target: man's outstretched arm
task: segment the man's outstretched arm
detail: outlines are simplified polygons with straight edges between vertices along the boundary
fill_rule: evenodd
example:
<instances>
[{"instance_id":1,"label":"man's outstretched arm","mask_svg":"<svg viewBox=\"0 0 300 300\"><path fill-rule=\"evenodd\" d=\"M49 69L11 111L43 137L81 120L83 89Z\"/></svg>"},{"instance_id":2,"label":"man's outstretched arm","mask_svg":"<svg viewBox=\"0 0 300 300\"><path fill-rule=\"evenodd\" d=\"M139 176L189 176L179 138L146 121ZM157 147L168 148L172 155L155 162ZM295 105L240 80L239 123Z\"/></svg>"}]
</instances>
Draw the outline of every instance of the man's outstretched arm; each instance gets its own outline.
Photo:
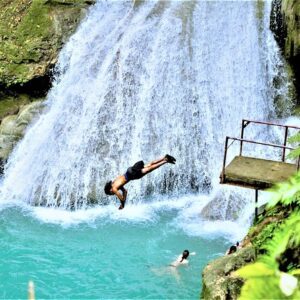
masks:
<instances>
[{"instance_id":1,"label":"man's outstretched arm","mask_svg":"<svg viewBox=\"0 0 300 300\"><path fill-rule=\"evenodd\" d=\"M122 187L121 189L123 193L123 195L117 190L119 189L113 188L112 191L118 198L120 200L121 204L119 208L119 209L123 209L124 208L127 195L127 192L124 188L122 190ZM123 190L124 189L126 192L125 194Z\"/></svg>"},{"instance_id":2,"label":"man's outstretched arm","mask_svg":"<svg viewBox=\"0 0 300 300\"><path fill-rule=\"evenodd\" d=\"M128 194L126 189L122 186L120 189L121 189L123 196L124 201L126 201L127 197L127 193Z\"/></svg>"}]
</instances>

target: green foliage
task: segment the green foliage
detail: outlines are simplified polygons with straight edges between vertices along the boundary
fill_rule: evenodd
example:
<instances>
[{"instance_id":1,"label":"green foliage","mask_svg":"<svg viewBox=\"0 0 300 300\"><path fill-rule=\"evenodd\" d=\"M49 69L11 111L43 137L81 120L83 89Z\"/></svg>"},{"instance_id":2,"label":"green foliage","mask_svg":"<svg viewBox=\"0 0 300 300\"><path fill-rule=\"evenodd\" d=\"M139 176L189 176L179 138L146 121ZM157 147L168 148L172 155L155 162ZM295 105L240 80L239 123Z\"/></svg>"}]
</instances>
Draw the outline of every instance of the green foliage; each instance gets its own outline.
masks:
<instances>
[{"instance_id":1,"label":"green foliage","mask_svg":"<svg viewBox=\"0 0 300 300\"><path fill-rule=\"evenodd\" d=\"M252 242L257 249L264 249L264 246L266 242L267 241L273 237L274 233L275 230L278 225L276 222L273 222L267 225L254 237Z\"/></svg>"},{"instance_id":2,"label":"green foliage","mask_svg":"<svg viewBox=\"0 0 300 300\"><path fill-rule=\"evenodd\" d=\"M266 248L268 255L261 258L261 260L267 263L272 267L278 266L278 260L283 253L284 253L286 249L294 243L296 237L294 229L300 225L300 219L297 211L296 213L291 214L287 220L276 230L274 235L272 239L267 243Z\"/></svg>"},{"instance_id":3,"label":"green foliage","mask_svg":"<svg viewBox=\"0 0 300 300\"><path fill-rule=\"evenodd\" d=\"M281 225L279 229L275 231L274 235L265 246L266 254L261 256L256 263L248 265L237 271L236 275L243 277L246 281L242 289L241 295L239 299L299 299L300 292L299 279L296 286L292 284L300 274L299 263L298 259L296 263L292 261L288 261L288 265L282 263L283 259L289 259L289 257L285 257L285 252L289 249L296 249L300 244L300 221L299 212L296 211Z\"/></svg>"},{"instance_id":4,"label":"green foliage","mask_svg":"<svg viewBox=\"0 0 300 300\"><path fill-rule=\"evenodd\" d=\"M282 206L295 205L299 207L300 207L300 173L298 173L285 182L277 185L272 189L270 191L272 194L271 200L269 202L268 207L273 207L279 203L280 202Z\"/></svg>"},{"instance_id":5,"label":"green foliage","mask_svg":"<svg viewBox=\"0 0 300 300\"><path fill-rule=\"evenodd\" d=\"M294 144L298 143L299 145L300 141L300 132L298 132L298 133L288 139L289 143Z\"/></svg>"},{"instance_id":6,"label":"green foliage","mask_svg":"<svg viewBox=\"0 0 300 300\"><path fill-rule=\"evenodd\" d=\"M271 276L275 275L275 271L266 264L262 262L259 262L249 265L246 266L236 272L238 275L244 278L250 279L251 278L256 278L260 277Z\"/></svg>"},{"instance_id":7,"label":"green foliage","mask_svg":"<svg viewBox=\"0 0 300 300\"><path fill-rule=\"evenodd\" d=\"M300 146L299 148L300 140L300 132L298 132L298 133L288 139L288 142L294 145L296 145L297 148L295 150L291 151L287 157L291 159L298 159L300 155Z\"/></svg>"}]
</instances>

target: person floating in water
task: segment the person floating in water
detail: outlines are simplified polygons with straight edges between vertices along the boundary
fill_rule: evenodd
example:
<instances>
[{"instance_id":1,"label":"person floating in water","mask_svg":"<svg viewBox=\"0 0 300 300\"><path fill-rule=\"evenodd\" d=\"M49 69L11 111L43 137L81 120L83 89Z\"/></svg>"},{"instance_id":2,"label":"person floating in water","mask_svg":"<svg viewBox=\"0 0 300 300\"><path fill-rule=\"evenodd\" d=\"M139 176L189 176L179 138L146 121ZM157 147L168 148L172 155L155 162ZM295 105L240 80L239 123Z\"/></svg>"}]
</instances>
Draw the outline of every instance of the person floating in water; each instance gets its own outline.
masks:
<instances>
[{"instance_id":1,"label":"person floating in water","mask_svg":"<svg viewBox=\"0 0 300 300\"><path fill-rule=\"evenodd\" d=\"M182 254L179 255L177 259L167 266L161 267L160 268L152 267L151 270L153 273L159 276L169 275L170 274L175 277L176 280L179 284L180 278L180 274L178 271L178 267L184 265L188 265L189 261L186 259L191 255L196 255L196 252L191 252L190 254L189 250L184 250Z\"/></svg>"},{"instance_id":2,"label":"person floating in water","mask_svg":"<svg viewBox=\"0 0 300 300\"><path fill-rule=\"evenodd\" d=\"M175 261L170 264L170 266L175 267L177 267L181 265L185 265L189 263L190 262L186 259L190 256L188 255L196 255L196 252L194 252L190 253L189 250L184 250L182 254L178 256L178 257Z\"/></svg>"},{"instance_id":3,"label":"person floating in water","mask_svg":"<svg viewBox=\"0 0 300 300\"><path fill-rule=\"evenodd\" d=\"M125 203L127 198L127 191L123 186L132 180L136 180L141 178L147 174L158 168L166 163L176 164L176 159L168 154L163 157L159 159L153 161L145 165L143 161L139 161L132 166L128 168L125 174L118 176L115 180L107 182L105 185L104 190L107 195L116 195L121 203L119 209L123 209L125 207Z\"/></svg>"}]
</instances>

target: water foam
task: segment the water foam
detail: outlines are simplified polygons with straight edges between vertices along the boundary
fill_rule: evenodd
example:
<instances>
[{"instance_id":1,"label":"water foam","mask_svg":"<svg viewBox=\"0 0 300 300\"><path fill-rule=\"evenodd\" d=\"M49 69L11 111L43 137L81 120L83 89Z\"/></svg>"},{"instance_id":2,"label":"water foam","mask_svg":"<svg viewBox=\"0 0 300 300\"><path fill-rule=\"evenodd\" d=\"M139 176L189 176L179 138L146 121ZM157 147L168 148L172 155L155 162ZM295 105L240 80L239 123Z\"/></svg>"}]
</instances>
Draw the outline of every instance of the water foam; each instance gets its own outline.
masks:
<instances>
[{"instance_id":1,"label":"water foam","mask_svg":"<svg viewBox=\"0 0 300 300\"><path fill-rule=\"evenodd\" d=\"M107 224L123 223L123 226L135 224L144 224L148 226L152 224L161 222L161 218L168 219L167 223L170 231L171 229L182 232L188 236L199 237L210 239L221 237L225 238L233 242L242 239L245 233L247 227L244 219L238 222L214 220L211 221L205 220L200 216L202 208L210 201L208 197L204 195L193 196L191 195L179 198L153 199L148 199L148 203L142 202L135 204L129 204L122 210L118 210L118 206L114 203L108 205L91 208L83 210L70 211L59 208L31 207L23 206L24 214L32 217L43 223L56 224L66 227L85 225L93 227L99 226L99 221L102 225ZM7 206L1 209L8 208Z\"/></svg>"},{"instance_id":2,"label":"water foam","mask_svg":"<svg viewBox=\"0 0 300 300\"><path fill-rule=\"evenodd\" d=\"M27 209L31 214L43 222L48 223L60 224L67 226L83 223L91 224L100 219L106 222L127 222L131 223L150 222L156 222L159 218L162 212L178 211L188 206L196 199L192 197L186 197L179 199L170 199L154 200L148 199L148 202L142 202L135 204L127 204L123 210L118 210L118 206L115 202L107 205L90 208L83 210L70 211L59 208L31 207Z\"/></svg>"}]
</instances>

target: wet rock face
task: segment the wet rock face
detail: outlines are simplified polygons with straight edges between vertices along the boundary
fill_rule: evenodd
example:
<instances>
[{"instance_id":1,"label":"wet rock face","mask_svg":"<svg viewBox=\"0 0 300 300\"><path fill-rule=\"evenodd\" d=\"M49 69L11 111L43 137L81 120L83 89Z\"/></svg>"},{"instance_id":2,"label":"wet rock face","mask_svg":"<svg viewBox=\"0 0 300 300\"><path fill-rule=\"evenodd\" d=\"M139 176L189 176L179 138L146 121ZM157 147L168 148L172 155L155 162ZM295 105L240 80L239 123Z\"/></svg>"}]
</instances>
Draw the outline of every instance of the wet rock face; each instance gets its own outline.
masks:
<instances>
[{"instance_id":1,"label":"wet rock face","mask_svg":"<svg viewBox=\"0 0 300 300\"><path fill-rule=\"evenodd\" d=\"M39 110L40 102L31 102L42 99L51 87L51 71L55 64L60 50L69 37L75 30L80 21L84 16L89 5L94 4L95 0L0 0L0 122L0 163L6 160L13 147L22 136L24 131L30 120Z\"/></svg>"},{"instance_id":2,"label":"wet rock face","mask_svg":"<svg viewBox=\"0 0 300 300\"><path fill-rule=\"evenodd\" d=\"M48 89L50 82L49 78L51 69L56 62L59 51L66 40L72 34L79 22L83 18L86 8L94 1L78 0L1 0L0 5L0 85L2 88L18 88L23 87L28 90L37 89Z\"/></svg>"},{"instance_id":3,"label":"wet rock face","mask_svg":"<svg viewBox=\"0 0 300 300\"><path fill-rule=\"evenodd\" d=\"M300 55L300 2L297 0L283 0L281 9L282 13L283 21L283 25L286 29L286 36L284 48L284 51L287 58L292 59Z\"/></svg>"},{"instance_id":4,"label":"wet rock face","mask_svg":"<svg viewBox=\"0 0 300 300\"><path fill-rule=\"evenodd\" d=\"M287 36L287 29L284 23L282 11L282 0L273 0L272 2L272 6L270 20L270 27L274 34L274 36L278 44L281 49L284 49L285 44L285 40Z\"/></svg>"},{"instance_id":5,"label":"wet rock face","mask_svg":"<svg viewBox=\"0 0 300 300\"><path fill-rule=\"evenodd\" d=\"M3 118L0 127L0 161L5 162L17 141L23 137L26 128L34 117L38 115L41 110L43 106L42 101L35 101L20 108L18 114L14 115L9 115Z\"/></svg>"},{"instance_id":6,"label":"wet rock face","mask_svg":"<svg viewBox=\"0 0 300 300\"><path fill-rule=\"evenodd\" d=\"M271 21L270 26L278 43L284 54L284 55L290 63L294 71L296 79L296 86L298 94L298 102L299 104L300 92L300 0L273 0L272 5Z\"/></svg>"},{"instance_id":7,"label":"wet rock face","mask_svg":"<svg viewBox=\"0 0 300 300\"><path fill-rule=\"evenodd\" d=\"M205 267L202 274L202 278L203 286L202 290L201 299L222 300L237 299L240 293L243 283L242 279L234 276L233 272L245 265L255 260L255 249L251 246L247 247L239 250L235 253L222 257L213 261Z\"/></svg>"},{"instance_id":8,"label":"wet rock face","mask_svg":"<svg viewBox=\"0 0 300 300\"><path fill-rule=\"evenodd\" d=\"M218 191L217 193L213 195L211 201L202 209L201 213L201 217L207 220L215 221L216 220L228 220L235 221L238 217L245 205L245 199L241 196L237 194L234 195L230 194L226 194L222 191Z\"/></svg>"}]
</instances>

